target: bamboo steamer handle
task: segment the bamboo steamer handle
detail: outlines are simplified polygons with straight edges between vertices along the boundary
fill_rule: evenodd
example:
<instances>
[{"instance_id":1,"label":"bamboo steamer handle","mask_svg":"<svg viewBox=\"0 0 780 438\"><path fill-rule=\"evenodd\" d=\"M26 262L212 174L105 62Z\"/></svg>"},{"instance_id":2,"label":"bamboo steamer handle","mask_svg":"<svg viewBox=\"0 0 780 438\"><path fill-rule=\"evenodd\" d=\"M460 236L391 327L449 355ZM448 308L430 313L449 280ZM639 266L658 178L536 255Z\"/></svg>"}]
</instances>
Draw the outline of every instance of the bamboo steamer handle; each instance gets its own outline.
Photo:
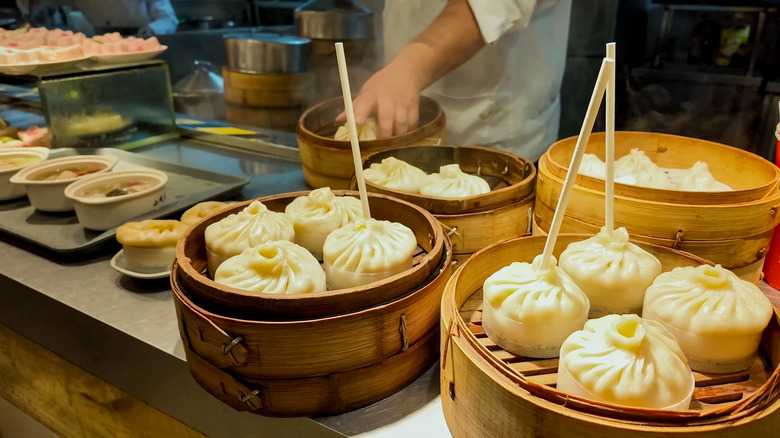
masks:
<instances>
[{"instance_id":1,"label":"bamboo steamer handle","mask_svg":"<svg viewBox=\"0 0 780 438\"><path fill-rule=\"evenodd\" d=\"M240 336L232 337L199 312L181 300L176 300L182 307L179 312L180 331L187 347L205 356L213 365L222 368L245 364L248 359L248 351L242 343L244 337Z\"/></svg>"},{"instance_id":2,"label":"bamboo steamer handle","mask_svg":"<svg viewBox=\"0 0 780 438\"><path fill-rule=\"evenodd\" d=\"M239 411L256 411L263 409L262 394L259 389L251 390L229 374L216 367L195 352L186 347L185 351L187 363L194 378L201 386L214 396L235 409Z\"/></svg>"}]
</instances>

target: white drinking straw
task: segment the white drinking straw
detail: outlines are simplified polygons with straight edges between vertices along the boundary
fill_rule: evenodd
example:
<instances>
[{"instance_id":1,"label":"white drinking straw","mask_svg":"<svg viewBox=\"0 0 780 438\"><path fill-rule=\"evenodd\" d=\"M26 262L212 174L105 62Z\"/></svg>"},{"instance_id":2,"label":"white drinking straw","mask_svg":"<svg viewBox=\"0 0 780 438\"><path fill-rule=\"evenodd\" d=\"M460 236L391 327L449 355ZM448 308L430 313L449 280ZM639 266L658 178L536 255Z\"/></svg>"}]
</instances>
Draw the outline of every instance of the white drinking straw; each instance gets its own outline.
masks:
<instances>
[{"instance_id":1,"label":"white drinking straw","mask_svg":"<svg viewBox=\"0 0 780 438\"><path fill-rule=\"evenodd\" d=\"M608 83L606 90L606 118L605 157L606 165L605 200L605 225L607 232L611 235L614 229L614 156L615 134L615 70L614 65L610 72ZM606 57L613 60L616 60L616 43L613 42L606 45Z\"/></svg>"},{"instance_id":2,"label":"white drinking straw","mask_svg":"<svg viewBox=\"0 0 780 438\"><path fill-rule=\"evenodd\" d=\"M610 73L614 68L614 59L604 58L598 76L579 135L568 171L561 193L543 252L541 268L545 269L549 264L569 199L574 182L576 178L585 148L587 144L604 95Z\"/></svg>"},{"instance_id":3,"label":"white drinking straw","mask_svg":"<svg viewBox=\"0 0 780 438\"><path fill-rule=\"evenodd\" d=\"M348 127L353 159L362 208L363 218L371 218L367 195L365 181L363 174L362 163L354 114L344 51L343 42L337 42L335 45L338 67Z\"/></svg>"}]
</instances>

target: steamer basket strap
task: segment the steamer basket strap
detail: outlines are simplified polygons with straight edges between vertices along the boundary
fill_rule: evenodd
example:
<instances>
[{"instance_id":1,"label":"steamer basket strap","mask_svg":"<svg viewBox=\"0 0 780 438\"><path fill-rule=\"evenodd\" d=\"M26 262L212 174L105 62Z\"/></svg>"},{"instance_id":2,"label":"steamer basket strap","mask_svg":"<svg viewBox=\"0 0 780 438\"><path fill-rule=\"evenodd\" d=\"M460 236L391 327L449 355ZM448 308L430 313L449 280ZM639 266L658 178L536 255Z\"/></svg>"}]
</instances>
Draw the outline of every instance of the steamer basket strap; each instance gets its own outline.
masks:
<instances>
[{"instance_id":1,"label":"steamer basket strap","mask_svg":"<svg viewBox=\"0 0 780 438\"><path fill-rule=\"evenodd\" d=\"M238 411L256 411L263 409L262 395L259 390L252 390L228 374L213 365L196 353L190 349L185 349L186 357L192 375L199 384L210 393Z\"/></svg>"},{"instance_id":2,"label":"steamer basket strap","mask_svg":"<svg viewBox=\"0 0 780 438\"><path fill-rule=\"evenodd\" d=\"M181 303L192 317L187 324L183 314L181 320L181 331L182 335L186 334L190 349L196 351L212 364L220 368L231 367L246 364L249 354L248 350L242 343L243 337L229 335L200 313L190 307L185 302Z\"/></svg>"}]
</instances>

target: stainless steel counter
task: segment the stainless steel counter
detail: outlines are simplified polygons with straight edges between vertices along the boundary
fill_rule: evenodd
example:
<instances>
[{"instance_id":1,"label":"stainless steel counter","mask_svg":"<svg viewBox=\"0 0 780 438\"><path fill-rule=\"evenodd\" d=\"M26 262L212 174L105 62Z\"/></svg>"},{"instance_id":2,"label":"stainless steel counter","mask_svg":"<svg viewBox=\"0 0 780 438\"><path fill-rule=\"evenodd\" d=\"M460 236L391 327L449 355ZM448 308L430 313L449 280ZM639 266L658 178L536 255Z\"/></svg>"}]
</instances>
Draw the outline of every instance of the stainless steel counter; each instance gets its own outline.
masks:
<instances>
[{"instance_id":1,"label":"stainless steel counter","mask_svg":"<svg viewBox=\"0 0 780 438\"><path fill-rule=\"evenodd\" d=\"M87 261L72 261L57 259L28 244L2 237L0 243L0 322L72 362L199 431L214 437L268 436L281 437L336 437L341 436L427 438L449 436L438 397L438 365L434 366L420 378L399 393L368 407L339 416L310 419L277 419L236 412L201 389L189 375L177 326L172 295L167 280L142 281L123 276L108 266L112 253ZM247 198L305 189L300 164L195 143L173 142L146 148L136 152L158 159L248 177L251 181L242 194Z\"/></svg>"}]
</instances>

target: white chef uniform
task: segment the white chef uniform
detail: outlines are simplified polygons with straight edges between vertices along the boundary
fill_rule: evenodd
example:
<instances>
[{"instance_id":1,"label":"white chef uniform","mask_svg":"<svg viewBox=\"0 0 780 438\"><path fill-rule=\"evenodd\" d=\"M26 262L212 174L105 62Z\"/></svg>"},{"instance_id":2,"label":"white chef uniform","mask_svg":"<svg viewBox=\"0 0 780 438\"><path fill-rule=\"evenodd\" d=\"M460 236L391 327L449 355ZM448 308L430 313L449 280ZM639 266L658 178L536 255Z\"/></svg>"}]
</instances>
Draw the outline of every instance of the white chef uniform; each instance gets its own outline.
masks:
<instances>
[{"instance_id":1,"label":"white chef uniform","mask_svg":"<svg viewBox=\"0 0 780 438\"><path fill-rule=\"evenodd\" d=\"M446 114L449 143L485 145L510 151L535 162L557 138L560 115L560 99L559 92L564 69L571 7L571 0L468 0L484 40L488 44L471 59L436 82L422 93L440 102ZM383 17L385 54L389 61L434 20L446 5L446 0L386 0Z\"/></svg>"}]
</instances>

